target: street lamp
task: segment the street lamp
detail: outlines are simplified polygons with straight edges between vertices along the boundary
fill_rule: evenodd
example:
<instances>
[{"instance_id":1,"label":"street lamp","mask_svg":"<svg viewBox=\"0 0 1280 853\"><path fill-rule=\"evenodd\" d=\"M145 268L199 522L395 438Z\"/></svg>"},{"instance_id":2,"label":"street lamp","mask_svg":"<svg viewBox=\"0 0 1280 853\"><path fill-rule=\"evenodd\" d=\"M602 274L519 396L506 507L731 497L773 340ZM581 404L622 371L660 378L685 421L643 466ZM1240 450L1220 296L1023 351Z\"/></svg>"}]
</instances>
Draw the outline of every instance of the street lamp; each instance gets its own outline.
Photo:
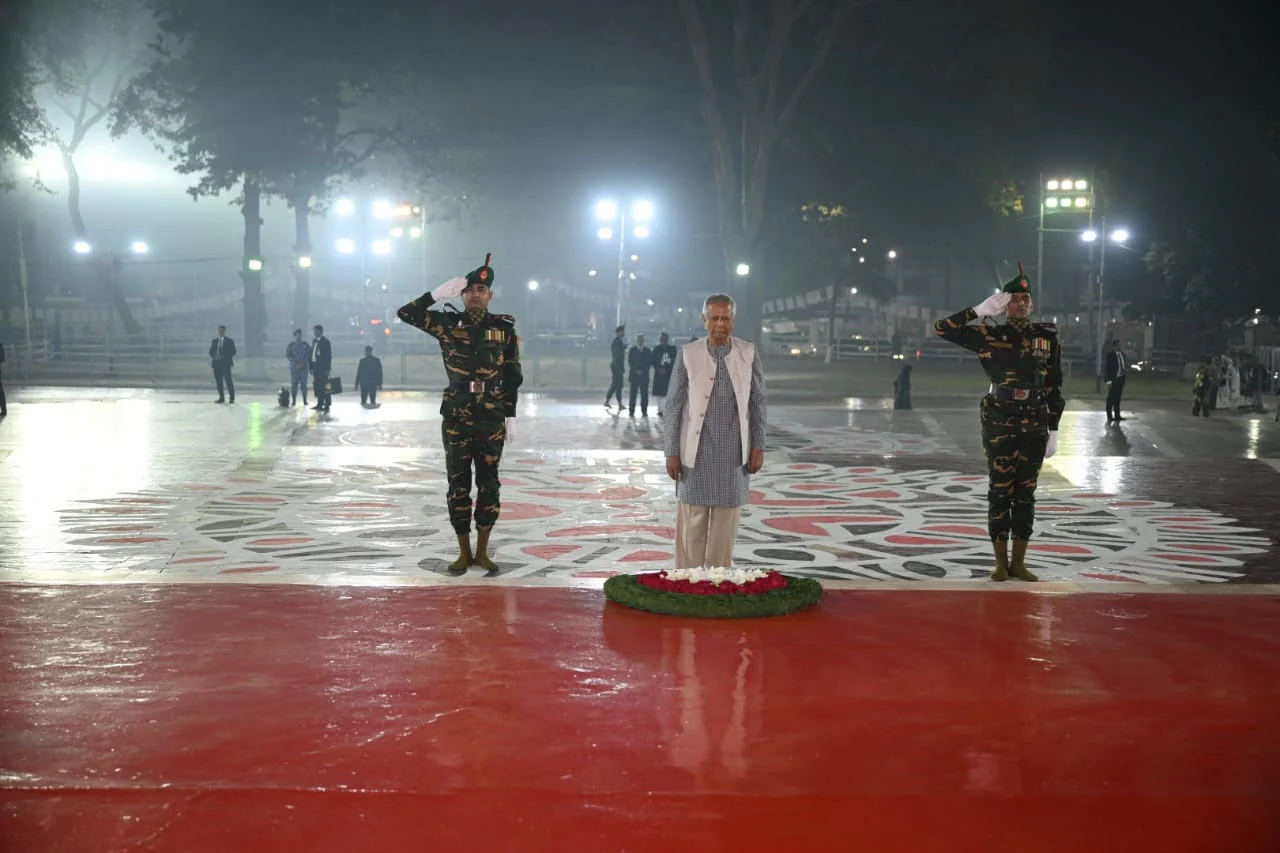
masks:
<instances>
[{"instance_id":1,"label":"street lamp","mask_svg":"<svg viewBox=\"0 0 1280 853\"><path fill-rule=\"evenodd\" d=\"M257 258L250 258L247 262L247 268L253 272L258 272L262 271L264 265L262 260Z\"/></svg>"},{"instance_id":2,"label":"street lamp","mask_svg":"<svg viewBox=\"0 0 1280 853\"><path fill-rule=\"evenodd\" d=\"M353 254L355 251L355 241L349 238L341 238L335 241L335 245L336 251L340 254Z\"/></svg>"},{"instance_id":3,"label":"street lamp","mask_svg":"<svg viewBox=\"0 0 1280 853\"><path fill-rule=\"evenodd\" d=\"M626 287L625 260L627 256L626 246L628 223L628 217L633 224L631 235L637 239L646 239L651 235L650 224L655 215L655 207L652 201L645 199L640 199L633 202L629 211L621 207L612 199L604 199L597 202L594 209L597 219L604 223L598 228L597 237L603 241L609 241L614 239L616 225L618 249L617 264L617 300L616 323L621 326Z\"/></svg>"},{"instance_id":4,"label":"street lamp","mask_svg":"<svg viewBox=\"0 0 1280 853\"><path fill-rule=\"evenodd\" d=\"M335 204L335 213L339 216L345 217L353 215L355 211L355 205L352 200L343 198L338 200Z\"/></svg>"},{"instance_id":5,"label":"street lamp","mask_svg":"<svg viewBox=\"0 0 1280 853\"><path fill-rule=\"evenodd\" d=\"M736 274L741 277L749 276L750 272L750 266L746 263L738 263L735 270Z\"/></svg>"},{"instance_id":6,"label":"street lamp","mask_svg":"<svg viewBox=\"0 0 1280 853\"><path fill-rule=\"evenodd\" d=\"M540 283L536 280L530 280L527 285L529 291L537 291Z\"/></svg>"},{"instance_id":7,"label":"street lamp","mask_svg":"<svg viewBox=\"0 0 1280 853\"><path fill-rule=\"evenodd\" d=\"M149 253L150 247L146 242L139 240L132 242L130 246L131 252L136 255L144 255Z\"/></svg>"},{"instance_id":8,"label":"street lamp","mask_svg":"<svg viewBox=\"0 0 1280 853\"><path fill-rule=\"evenodd\" d=\"M92 253L92 246L86 241L81 240L75 242L73 245L73 250L76 254L80 254L82 255Z\"/></svg>"},{"instance_id":9,"label":"street lamp","mask_svg":"<svg viewBox=\"0 0 1280 853\"><path fill-rule=\"evenodd\" d=\"M1097 296L1096 359L1095 392L1100 392L1102 383L1105 328L1103 308L1106 250L1108 243L1124 244L1131 236L1126 228L1117 228L1110 232L1107 240L1101 240L1097 281ZM1090 227L1081 233L1081 241L1091 244L1099 240L1099 231ZM1106 219L1104 216L1101 220L1101 231L1106 233Z\"/></svg>"},{"instance_id":10,"label":"street lamp","mask_svg":"<svg viewBox=\"0 0 1280 853\"><path fill-rule=\"evenodd\" d=\"M897 259L898 254L896 250L890 249L887 253L888 260L892 261Z\"/></svg>"},{"instance_id":11,"label":"street lamp","mask_svg":"<svg viewBox=\"0 0 1280 853\"><path fill-rule=\"evenodd\" d=\"M308 255L303 255L298 258L297 264L300 269L310 269L313 263L312 258Z\"/></svg>"},{"instance_id":12,"label":"street lamp","mask_svg":"<svg viewBox=\"0 0 1280 853\"><path fill-rule=\"evenodd\" d=\"M1047 307L1044 262L1044 233L1057 231L1079 233L1077 228L1045 228L1046 215L1065 213L1087 214L1091 226L1096 202L1095 189L1092 181L1074 176L1045 177L1041 175L1039 186L1039 208L1038 213L1036 285L1040 303Z\"/></svg>"},{"instance_id":13,"label":"street lamp","mask_svg":"<svg viewBox=\"0 0 1280 853\"><path fill-rule=\"evenodd\" d=\"M371 246L373 253L379 255L389 255L392 249L392 245L389 239L374 240Z\"/></svg>"}]
</instances>

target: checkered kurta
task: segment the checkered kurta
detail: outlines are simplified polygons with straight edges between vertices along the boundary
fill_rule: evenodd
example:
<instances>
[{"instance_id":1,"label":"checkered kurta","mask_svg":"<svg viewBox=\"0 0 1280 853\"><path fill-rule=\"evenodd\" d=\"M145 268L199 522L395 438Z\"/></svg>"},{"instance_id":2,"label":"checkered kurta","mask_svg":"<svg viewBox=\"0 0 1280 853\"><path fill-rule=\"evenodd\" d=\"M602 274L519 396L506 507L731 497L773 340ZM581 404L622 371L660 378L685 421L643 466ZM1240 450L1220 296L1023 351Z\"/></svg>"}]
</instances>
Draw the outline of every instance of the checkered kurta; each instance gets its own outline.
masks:
<instances>
[{"instance_id":1,"label":"checkered kurta","mask_svg":"<svg viewBox=\"0 0 1280 853\"><path fill-rule=\"evenodd\" d=\"M715 380L699 442L697 463L694 468L683 468L677 487L677 497L681 502L692 505L714 507L737 507L748 503L749 478L742 457L740 423L737 403L725 359L731 349L731 344L712 346L708 344L708 349L716 362ZM680 456L681 421L688 398L688 373L681 348L678 352L670 389L664 408L664 421L669 426L665 435L665 452L667 456ZM757 350L752 366L748 419L750 449L765 449L767 403L761 364Z\"/></svg>"}]
</instances>

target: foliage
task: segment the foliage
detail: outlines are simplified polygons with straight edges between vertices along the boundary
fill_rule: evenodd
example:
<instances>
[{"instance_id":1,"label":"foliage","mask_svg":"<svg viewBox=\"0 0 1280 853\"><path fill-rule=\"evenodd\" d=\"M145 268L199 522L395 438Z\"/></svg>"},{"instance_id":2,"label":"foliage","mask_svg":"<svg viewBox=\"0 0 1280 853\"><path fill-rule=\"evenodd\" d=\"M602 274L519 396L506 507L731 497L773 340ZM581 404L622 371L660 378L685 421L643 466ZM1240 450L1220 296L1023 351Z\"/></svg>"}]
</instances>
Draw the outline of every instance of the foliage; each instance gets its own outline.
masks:
<instances>
[{"instance_id":1,"label":"foliage","mask_svg":"<svg viewBox=\"0 0 1280 853\"><path fill-rule=\"evenodd\" d=\"M29 158L36 143L44 130L44 117L35 100L36 70L28 45L29 27L29 10L24 3L10 10L4 27L0 28L0 165L9 157ZM5 186L4 175L0 172L0 187Z\"/></svg>"},{"instance_id":2,"label":"foliage","mask_svg":"<svg viewBox=\"0 0 1280 853\"><path fill-rule=\"evenodd\" d=\"M785 588L754 595L698 595L670 592L651 588L639 583L635 575L623 574L607 579L604 585L605 596L610 600L633 608L666 615L706 618L751 618L786 615L811 607L820 601L823 592L820 582L811 579L787 577L788 584Z\"/></svg>"}]
</instances>

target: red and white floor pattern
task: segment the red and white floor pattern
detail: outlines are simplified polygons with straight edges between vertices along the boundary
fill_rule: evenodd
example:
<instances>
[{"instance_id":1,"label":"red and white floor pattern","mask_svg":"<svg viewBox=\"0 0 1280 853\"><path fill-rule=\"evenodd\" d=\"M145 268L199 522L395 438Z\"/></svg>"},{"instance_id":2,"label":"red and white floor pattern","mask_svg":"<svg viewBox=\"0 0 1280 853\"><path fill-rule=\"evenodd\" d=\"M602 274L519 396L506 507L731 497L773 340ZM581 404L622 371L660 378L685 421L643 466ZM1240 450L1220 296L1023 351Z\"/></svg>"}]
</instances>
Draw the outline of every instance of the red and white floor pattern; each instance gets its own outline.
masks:
<instances>
[{"instance_id":1,"label":"red and white floor pattern","mask_svg":"<svg viewBox=\"0 0 1280 853\"><path fill-rule=\"evenodd\" d=\"M51 582L177 582L239 580L306 583L397 584L440 581L457 544L444 512L445 479L441 454L392 448L285 448L270 460L242 465L228 476L115 494L62 507L57 516L61 539L82 556L72 565L40 569L40 579ZM837 466L801 461L776 462L752 480L752 504L745 509L735 556L738 564L766 566L827 580L981 580L989 569L989 545L985 529L986 476L939 470L898 470L881 466ZM502 516L493 541L503 577L578 584L622 571L663 568L672 560L674 492L657 453L620 451L532 453L514 451L503 462ZM1270 538L1212 510L1118 494L1041 488L1033 566L1044 580L1133 583L1220 582L1243 577L1246 558L1266 552Z\"/></svg>"}]
</instances>

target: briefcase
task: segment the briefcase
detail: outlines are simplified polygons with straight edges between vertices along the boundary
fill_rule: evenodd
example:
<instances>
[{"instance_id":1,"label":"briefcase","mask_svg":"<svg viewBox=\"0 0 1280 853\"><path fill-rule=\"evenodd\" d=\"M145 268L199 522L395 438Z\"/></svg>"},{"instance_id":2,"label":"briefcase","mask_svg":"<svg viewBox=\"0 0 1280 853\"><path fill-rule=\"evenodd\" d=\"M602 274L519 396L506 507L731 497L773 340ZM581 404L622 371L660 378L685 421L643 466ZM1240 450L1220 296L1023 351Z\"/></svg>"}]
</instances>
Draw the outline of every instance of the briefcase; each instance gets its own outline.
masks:
<instances>
[{"instance_id":1,"label":"briefcase","mask_svg":"<svg viewBox=\"0 0 1280 853\"><path fill-rule=\"evenodd\" d=\"M326 385L327 392L330 394L339 394L343 393L342 381L341 381L340 377L334 376L328 379Z\"/></svg>"}]
</instances>

